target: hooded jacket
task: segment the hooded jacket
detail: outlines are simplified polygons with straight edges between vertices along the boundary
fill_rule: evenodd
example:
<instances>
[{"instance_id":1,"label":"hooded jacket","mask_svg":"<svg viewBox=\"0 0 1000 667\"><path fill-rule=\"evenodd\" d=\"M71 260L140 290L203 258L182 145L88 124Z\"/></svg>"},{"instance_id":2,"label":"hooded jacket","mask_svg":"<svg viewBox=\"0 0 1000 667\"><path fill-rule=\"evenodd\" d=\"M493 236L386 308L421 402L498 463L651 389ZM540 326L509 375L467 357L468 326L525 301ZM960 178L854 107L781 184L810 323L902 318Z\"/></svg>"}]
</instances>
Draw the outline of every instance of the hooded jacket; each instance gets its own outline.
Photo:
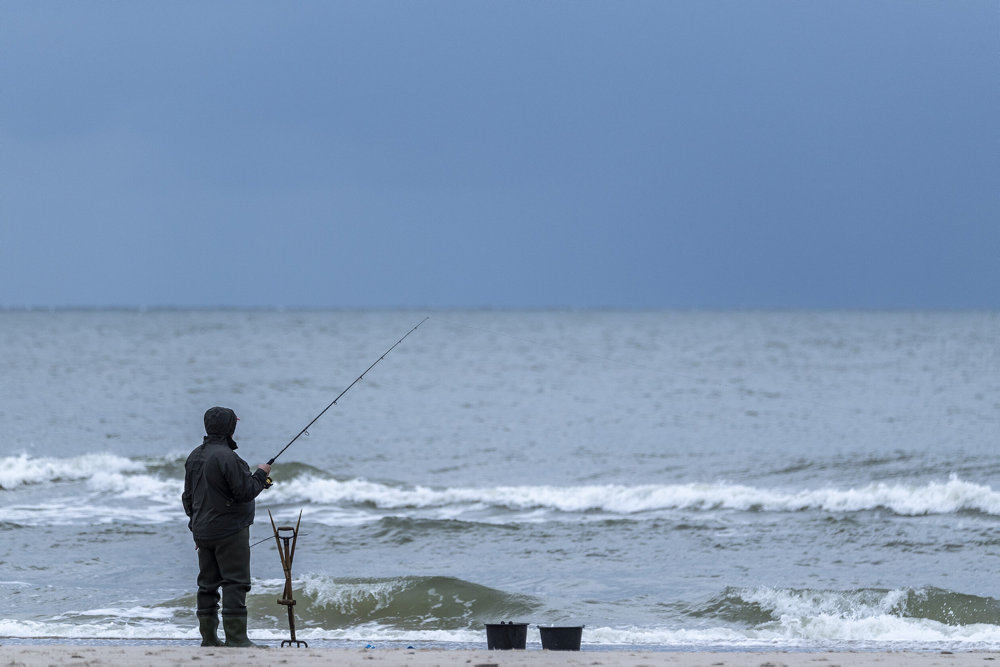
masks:
<instances>
[{"instance_id":1,"label":"hooded jacket","mask_svg":"<svg viewBox=\"0 0 1000 667\"><path fill-rule=\"evenodd\" d=\"M185 482L182 501L195 541L213 541L234 535L253 523L255 514L254 498L264 489L267 474L259 468L251 474L248 464L235 453L236 443L233 439L237 419L235 413L227 408L214 407L205 413L206 434L201 445L192 451L185 462Z\"/></svg>"}]
</instances>

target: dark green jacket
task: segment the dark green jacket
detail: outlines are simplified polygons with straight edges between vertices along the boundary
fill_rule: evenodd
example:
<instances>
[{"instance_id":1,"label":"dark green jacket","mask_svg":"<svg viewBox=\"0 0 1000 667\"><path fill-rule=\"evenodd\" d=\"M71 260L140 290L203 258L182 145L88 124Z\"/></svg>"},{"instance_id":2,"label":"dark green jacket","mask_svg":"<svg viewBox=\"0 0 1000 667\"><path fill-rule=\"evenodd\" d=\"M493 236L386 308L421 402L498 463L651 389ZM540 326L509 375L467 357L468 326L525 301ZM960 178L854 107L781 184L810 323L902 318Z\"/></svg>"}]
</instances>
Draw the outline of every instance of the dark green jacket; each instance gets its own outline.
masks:
<instances>
[{"instance_id":1,"label":"dark green jacket","mask_svg":"<svg viewBox=\"0 0 1000 667\"><path fill-rule=\"evenodd\" d=\"M185 462L185 484L182 499L185 512L189 518L188 525L196 541L212 541L232 536L253 523L255 512L254 500L264 488L267 474L259 468L251 474L247 463L238 456L231 446L231 437L219 434L205 436L203 444L193 450Z\"/></svg>"}]
</instances>

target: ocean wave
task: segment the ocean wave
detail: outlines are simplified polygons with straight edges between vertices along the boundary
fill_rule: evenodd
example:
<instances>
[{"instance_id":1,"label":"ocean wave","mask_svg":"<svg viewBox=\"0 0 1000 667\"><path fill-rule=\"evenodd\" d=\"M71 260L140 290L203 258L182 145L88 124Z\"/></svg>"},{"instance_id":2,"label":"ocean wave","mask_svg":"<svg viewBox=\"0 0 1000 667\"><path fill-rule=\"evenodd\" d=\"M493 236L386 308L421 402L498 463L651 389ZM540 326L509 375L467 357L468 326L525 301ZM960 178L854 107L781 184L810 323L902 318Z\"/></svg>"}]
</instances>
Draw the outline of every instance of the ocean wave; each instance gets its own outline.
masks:
<instances>
[{"instance_id":1,"label":"ocean wave","mask_svg":"<svg viewBox=\"0 0 1000 667\"><path fill-rule=\"evenodd\" d=\"M813 643L818 642L995 642L1000 641L1000 600L964 594L931 587L916 589L801 590L763 587L755 588L730 587L717 597L686 610L689 617L711 623L721 622L730 626L737 635L758 640Z\"/></svg>"},{"instance_id":2,"label":"ocean wave","mask_svg":"<svg viewBox=\"0 0 1000 667\"><path fill-rule=\"evenodd\" d=\"M438 509L434 518L457 518L461 515L493 508L518 511L545 510L567 513L601 512L621 516L631 516L666 510L729 510L775 512L795 512L812 509L836 513L847 513L881 509L908 516L974 511L1000 516L1000 494L987 486L965 481L952 476L945 482L900 483L890 484L878 482L850 489L825 488L812 490L777 490L725 483L698 483L655 485L520 486L439 488L386 484L363 479L341 480L304 475L286 482L275 494L284 502L304 502L325 505L359 505L381 510Z\"/></svg>"},{"instance_id":3,"label":"ocean wave","mask_svg":"<svg viewBox=\"0 0 1000 667\"><path fill-rule=\"evenodd\" d=\"M404 629L453 630L470 625L529 615L539 606L538 601L526 595L510 593L451 577L431 576L410 576L394 578L365 578L345 579L308 574L294 581L293 591L297 601L296 614L304 626L341 627L376 624ZM260 601L264 608L273 605L273 598L283 590L284 580L259 582L250 598Z\"/></svg>"},{"instance_id":4,"label":"ocean wave","mask_svg":"<svg viewBox=\"0 0 1000 667\"><path fill-rule=\"evenodd\" d=\"M721 597L735 613L731 616L739 621L741 607L751 609L753 614L765 614L764 620L754 618L754 624L764 625L792 618L838 618L858 620L886 617L926 620L954 626L985 624L1000 625L1000 602L992 598L962 594L931 587L926 588L833 590L763 588L729 588Z\"/></svg>"},{"instance_id":5,"label":"ocean wave","mask_svg":"<svg viewBox=\"0 0 1000 667\"><path fill-rule=\"evenodd\" d=\"M563 486L470 486L436 487L355 478L340 479L324 476L314 468L303 466L288 469L289 474L258 499L275 507L304 505L310 520L327 525L348 525L379 521L388 516L494 524L521 524L584 519L650 520L675 511L689 513L727 511L782 513L809 510L840 514L880 510L908 516L977 512L1000 517L1000 491L951 475L947 480L879 482L849 488L777 489L722 482L629 485L619 484ZM86 521L106 522L132 518L139 523L159 523L184 519L177 510L183 483L177 459L136 459L97 453L62 459L22 455L0 458L0 467L5 468L4 490L14 494L0 512L0 520L29 525ZM27 503L17 504L18 490L41 489Z\"/></svg>"},{"instance_id":6,"label":"ocean wave","mask_svg":"<svg viewBox=\"0 0 1000 667\"><path fill-rule=\"evenodd\" d=\"M582 646L637 647L702 650L735 649L915 650L996 651L1000 646L1000 629L991 625L955 627L897 619L884 619L867 622L816 623L789 631L774 630L741 631L723 627L703 628L630 627L584 626ZM189 619L167 622L120 619L78 623L0 619L0 637L22 639L184 640L197 642L200 638L193 615ZM449 629L413 629L370 623L343 627L296 627L296 638L309 642L356 642L363 645L377 642L487 647L484 626ZM247 635L255 641L276 643L289 638L286 620L275 617L270 619L253 618ZM540 649L538 626L529 625L527 635L527 649Z\"/></svg>"},{"instance_id":7,"label":"ocean wave","mask_svg":"<svg viewBox=\"0 0 1000 667\"><path fill-rule=\"evenodd\" d=\"M33 639L38 638L95 639L169 639L184 638L193 640L200 637L195 623L171 623L156 619L144 619L140 617L115 617L98 619L88 622L74 622L70 620L32 620L0 618L0 637Z\"/></svg>"},{"instance_id":8,"label":"ocean wave","mask_svg":"<svg viewBox=\"0 0 1000 667\"><path fill-rule=\"evenodd\" d=\"M582 642L589 645L694 648L846 648L996 650L1000 645L1000 601L935 588L831 590L731 587L708 601L690 604L686 612L647 626L615 626L587 620ZM293 581L298 637L307 641L426 642L450 644L485 644L485 624L505 619L529 623L528 643L535 646L540 642L537 627L551 612L541 601L450 577L414 577L355 579L305 575ZM154 606L112 607L67 612L46 620L0 620L0 636L26 638L40 637L193 639L198 637L190 601L184 598ZM253 620L251 638L274 642L287 638L287 621L273 602L283 587L283 580L256 580L248 602ZM588 618L601 618L600 604L588 606Z\"/></svg>"},{"instance_id":9,"label":"ocean wave","mask_svg":"<svg viewBox=\"0 0 1000 667\"><path fill-rule=\"evenodd\" d=\"M16 456L0 457L0 469L5 471L0 489L12 489L20 486L55 482L87 480L103 475L130 473L140 472L146 470L146 464L136 460L110 454L96 453L67 458L33 457L25 453Z\"/></svg>"},{"instance_id":10,"label":"ocean wave","mask_svg":"<svg viewBox=\"0 0 1000 667\"><path fill-rule=\"evenodd\" d=\"M88 502L84 503L79 499L67 499L59 501L26 505L14 505L0 506L0 518L9 526L55 526L127 524L153 525L186 520L183 510L179 509L179 500L172 504L163 502L143 506L129 505L124 501L120 504Z\"/></svg>"}]
</instances>

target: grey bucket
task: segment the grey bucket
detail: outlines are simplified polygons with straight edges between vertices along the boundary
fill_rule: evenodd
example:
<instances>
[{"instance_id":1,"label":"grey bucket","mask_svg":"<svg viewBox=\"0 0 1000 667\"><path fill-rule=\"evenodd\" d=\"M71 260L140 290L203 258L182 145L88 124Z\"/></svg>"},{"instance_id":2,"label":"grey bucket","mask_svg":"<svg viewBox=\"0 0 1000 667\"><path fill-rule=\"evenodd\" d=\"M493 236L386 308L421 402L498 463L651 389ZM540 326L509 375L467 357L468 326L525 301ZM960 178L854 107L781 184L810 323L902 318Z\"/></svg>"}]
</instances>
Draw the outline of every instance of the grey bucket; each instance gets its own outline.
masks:
<instances>
[{"instance_id":1,"label":"grey bucket","mask_svg":"<svg viewBox=\"0 0 1000 667\"><path fill-rule=\"evenodd\" d=\"M502 622L498 624L486 624L488 650L494 650L525 649L526 645L527 623Z\"/></svg>"},{"instance_id":2,"label":"grey bucket","mask_svg":"<svg viewBox=\"0 0 1000 667\"><path fill-rule=\"evenodd\" d=\"M583 626L538 626L543 649L551 650L576 651L580 650Z\"/></svg>"}]
</instances>

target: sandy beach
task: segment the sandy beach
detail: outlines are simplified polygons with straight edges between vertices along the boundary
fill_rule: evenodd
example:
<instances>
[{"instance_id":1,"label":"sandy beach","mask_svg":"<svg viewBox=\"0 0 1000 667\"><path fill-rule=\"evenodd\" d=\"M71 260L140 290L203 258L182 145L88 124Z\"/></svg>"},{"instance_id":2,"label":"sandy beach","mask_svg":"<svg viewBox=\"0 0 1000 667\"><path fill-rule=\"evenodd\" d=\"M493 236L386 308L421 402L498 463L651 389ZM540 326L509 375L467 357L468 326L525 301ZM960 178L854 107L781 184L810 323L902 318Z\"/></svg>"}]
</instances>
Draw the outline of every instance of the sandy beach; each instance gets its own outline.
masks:
<instances>
[{"instance_id":1,"label":"sandy beach","mask_svg":"<svg viewBox=\"0 0 1000 667\"><path fill-rule=\"evenodd\" d=\"M22 666L77 665L81 666L146 665L153 667L196 664L206 666L239 664L246 665L328 665L370 667L374 665L411 665L415 667L455 666L482 667L509 665L526 665L536 667L554 667L566 665L616 667L657 667L663 665L687 667L846 667L862 665L883 665L889 667L915 666L920 667L994 664L1000 653L974 652L949 653L877 652L652 652L638 650L565 652L537 650L505 651L418 649L319 649L303 648L235 649L190 647L42 645L0 646L0 665Z\"/></svg>"}]
</instances>

